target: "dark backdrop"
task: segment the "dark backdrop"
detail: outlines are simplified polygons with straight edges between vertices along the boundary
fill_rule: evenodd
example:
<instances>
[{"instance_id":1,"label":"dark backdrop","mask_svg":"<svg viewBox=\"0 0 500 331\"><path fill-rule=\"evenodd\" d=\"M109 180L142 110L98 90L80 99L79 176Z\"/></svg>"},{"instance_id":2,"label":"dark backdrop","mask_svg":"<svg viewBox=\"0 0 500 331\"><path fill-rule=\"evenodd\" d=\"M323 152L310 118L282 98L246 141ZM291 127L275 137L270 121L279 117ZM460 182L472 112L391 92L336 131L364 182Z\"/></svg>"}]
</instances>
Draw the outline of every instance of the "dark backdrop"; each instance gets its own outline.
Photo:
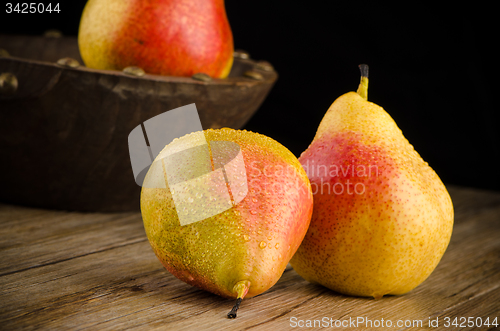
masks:
<instances>
[{"instance_id":1,"label":"dark backdrop","mask_svg":"<svg viewBox=\"0 0 500 331\"><path fill-rule=\"evenodd\" d=\"M395 120L409 141L446 183L500 190L500 173L497 166L500 159L500 141L498 95L498 28L493 14L496 9L469 2L460 5L427 7L406 2L396 7L378 5L373 1L331 2L316 1L291 3L287 1L269 0L237 1L226 1L226 8L235 39L235 47L249 52L254 59L270 61L281 76L266 101L245 128L270 136L285 145L297 156L308 146L323 115L333 101L343 93L356 89L359 81L358 63L370 64L369 100L383 106ZM0 33L39 34L48 29L58 29L67 35L76 35L85 0L74 0L60 3L60 14L6 14L3 6L0 17Z\"/></svg>"}]
</instances>

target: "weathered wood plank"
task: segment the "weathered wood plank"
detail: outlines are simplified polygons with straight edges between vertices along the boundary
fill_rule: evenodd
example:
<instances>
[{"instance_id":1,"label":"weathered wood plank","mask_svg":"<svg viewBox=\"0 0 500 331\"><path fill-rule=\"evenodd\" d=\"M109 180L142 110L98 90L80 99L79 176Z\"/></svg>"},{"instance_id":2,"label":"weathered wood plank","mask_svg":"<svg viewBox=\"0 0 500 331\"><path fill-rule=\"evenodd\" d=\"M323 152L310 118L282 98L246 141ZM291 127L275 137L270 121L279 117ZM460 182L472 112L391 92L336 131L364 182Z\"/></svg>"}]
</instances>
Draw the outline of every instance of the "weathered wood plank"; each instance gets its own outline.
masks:
<instances>
[{"instance_id":1,"label":"weathered wood plank","mask_svg":"<svg viewBox=\"0 0 500 331\"><path fill-rule=\"evenodd\" d=\"M317 320L324 323L343 323L354 330L367 324L360 324L353 328L350 321L360 318L394 323L390 330L416 329L439 329L429 326L429 320L438 319L440 329L444 329L445 318L462 317L500 318L500 193L460 188L450 188L456 211L455 226L450 245L441 262L428 279L413 291L403 296L391 296L378 300L345 296L307 282L291 269L287 270L275 286L260 296L244 300L236 320L230 320L225 317L233 302L189 286L178 280L166 271L155 257L145 236L140 214L134 213L108 214L89 214L61 212L0 205L0 325L2 329L49 330L59 329L108 330L184 330L192 329L219 330L289 330L297 323ZM396 326L397 321L401 323L416 323L412 327ZM379 330L383 328L368 325L368 329ZM489 329L483 326L479 330Z\"/></svg>"},{"instance_id":2,"label":"weathered wood plank","mask_svg":"<svg viewBox=\"0 0 500 331\"><path fill-rule=\"evenodd\" d=\"M18 271L41 266L108 249L129 243L147 240L145 236L141 216L137 213L103 214L86 214L55 211L45 211L28 208L17 208L10 206L1 206L0 211L1 219L0 232L0 251L2 263L0 265L0 276ZM26 214L20 214L19 210L24 210Z\"/></svg>"}]
</instances>

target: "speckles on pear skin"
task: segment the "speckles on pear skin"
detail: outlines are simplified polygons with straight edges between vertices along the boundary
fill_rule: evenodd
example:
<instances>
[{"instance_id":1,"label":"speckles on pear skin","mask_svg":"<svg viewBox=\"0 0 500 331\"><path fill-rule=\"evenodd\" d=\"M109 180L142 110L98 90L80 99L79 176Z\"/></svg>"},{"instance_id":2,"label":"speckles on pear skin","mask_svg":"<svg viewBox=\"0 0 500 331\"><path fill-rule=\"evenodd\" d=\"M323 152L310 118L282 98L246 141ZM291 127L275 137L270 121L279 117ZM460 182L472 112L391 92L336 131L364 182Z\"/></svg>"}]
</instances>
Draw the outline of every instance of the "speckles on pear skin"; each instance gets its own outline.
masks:
<instances>
[{"instance_id":1,"label":"speckles on pear skin","mask_svg":"<svg viewBox=\"0 0 500 331\"><path fill-rule=\"evenodd\" d=\"M402 294L414 288L430 274L439 261L450 239L453 221L452 205L447 192L439 178L402 135L401 131L387 113L379 106L362 100L354 93L348 93L335 101L323 119L314 140L299 160L308 174L314 195L314 209L310 227L301 246L291 261L295 270L306 279L346 294L380 297L386 294Z\"/></svg>"},{"instance_id":2,"label":"speckles on pear skin","mask_svg":"<svg viewBox=\"0 0 500 331\"><path fill-rule=\"evenodd\" d=\"M227 129L203 131L207 141L232 141L239 144L244 159L248 188L248 192L242 201L232 208L222 213L204 220L184 226L180 226L169 189L155 189L143 187L141 197L141 208L146 232L154 251L167 270L183 281L225 297L236 297L232 291L235 284L243 280L249 280L252 285L247 295L249 297L259 294L271 287L278 280L290 259L298 247L307 230L312 212L312 195L308 178L299 162L292 153L275 141L265 136L250 132ZM176 142L194 138L191 134L180 138Z\"/></svg>"}]
</instances>

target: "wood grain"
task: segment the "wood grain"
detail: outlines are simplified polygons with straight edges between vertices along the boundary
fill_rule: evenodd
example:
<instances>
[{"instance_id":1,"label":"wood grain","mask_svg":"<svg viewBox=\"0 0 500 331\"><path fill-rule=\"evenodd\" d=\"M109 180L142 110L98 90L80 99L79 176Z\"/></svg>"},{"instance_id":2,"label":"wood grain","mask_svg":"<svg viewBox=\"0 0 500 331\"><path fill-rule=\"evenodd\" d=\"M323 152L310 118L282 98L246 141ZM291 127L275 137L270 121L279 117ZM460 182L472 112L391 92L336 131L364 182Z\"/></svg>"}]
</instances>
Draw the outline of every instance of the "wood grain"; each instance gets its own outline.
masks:
<instances>
[{"instance_id":1,"label":"wood grain","mask_svg":"<svg viewBox=\"0 0 500 331\"><path fill-rule=\"evenodd\" d=\"M404 296L390 296L377 300L344 296L319 286L309 284L290 268L286 270L277 284L262 295L243 301L237 318L231 321L225 317L233 302L192 287L178 280L167 272L154 255L145 235L140 214L135 212L110 214L65 212L0 205L0 329L5 330L129 330L292 330L295 321L331 319L345 325L351 320L360 317L372 320L372 327L352 327L331 329L415 330L462 329L454 326L444 327L445 318L470 317L500 321L500 193L455 187L449 187L456 213L454 230L450 245L438 267L425 282ZM382 318L395 324L390 328L374 327L373 322ZM397 321L419 321L423 323L408 327L396 327ZM429 319L439 321L439 328L429 327ZM470 329L487 330L496 328L490 325Z\"/></svg>"}]
</instances>

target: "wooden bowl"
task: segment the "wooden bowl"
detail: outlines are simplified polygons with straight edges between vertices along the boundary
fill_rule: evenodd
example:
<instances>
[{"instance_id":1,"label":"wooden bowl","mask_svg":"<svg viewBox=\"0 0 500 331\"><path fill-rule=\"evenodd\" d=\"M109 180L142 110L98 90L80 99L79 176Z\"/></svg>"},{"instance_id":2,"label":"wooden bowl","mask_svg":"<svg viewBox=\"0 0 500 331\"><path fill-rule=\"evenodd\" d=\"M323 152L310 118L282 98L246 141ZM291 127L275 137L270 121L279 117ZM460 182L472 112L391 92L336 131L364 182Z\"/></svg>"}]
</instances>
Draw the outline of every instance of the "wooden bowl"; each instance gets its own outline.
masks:
<instances>
[{"instance_id":1,"label":"wooden bowl","mask_svg":"<svg viewBox=\"0 0 500 331\"><path fill-rule=\"evenodd\" d=\"M0 164L0 201L37 207L82 211L97 211L102 212L139 210L140 188L135 182L128 152L128 134L140 123L163 112L195 102L204 129L227 127L240 129L258 109L271 89L278 76L269 63L252 61L245 52L235 52L235 63L228 79L206 79L203 75L194 78L148 75L139 76L118 71L96 70L83 67L79 53L76 38L33 37L0 35L0 152L2 156Z\"/></svg>"}]
</instances>

